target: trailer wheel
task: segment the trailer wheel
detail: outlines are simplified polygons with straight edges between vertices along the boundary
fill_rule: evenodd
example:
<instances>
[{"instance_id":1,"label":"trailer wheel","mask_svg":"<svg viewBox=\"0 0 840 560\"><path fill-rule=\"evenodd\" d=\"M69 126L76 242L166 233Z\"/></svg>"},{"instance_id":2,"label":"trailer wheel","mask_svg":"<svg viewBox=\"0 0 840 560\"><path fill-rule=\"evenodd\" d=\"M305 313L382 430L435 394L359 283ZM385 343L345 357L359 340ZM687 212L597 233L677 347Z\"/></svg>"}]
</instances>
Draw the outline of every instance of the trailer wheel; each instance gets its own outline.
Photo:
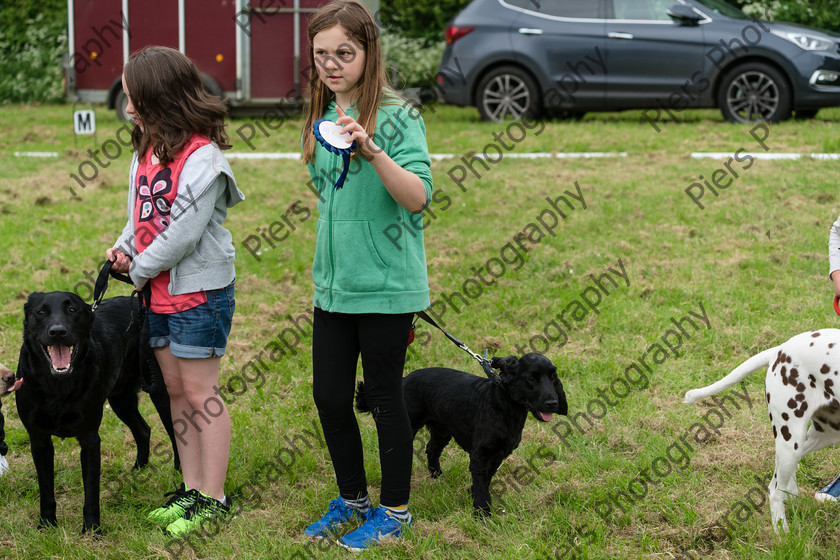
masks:
<instances>
[{"instance_id":1,"label":"trailer wheel","mask_svg":"<svg viewBox=\"0 0 840 560\"><path fill-rule=\"evenodd\" d=\"M201 73L201 78L204 83L205 89L209 94L220 98L220 100L224 98L223 92L220 86L216 80L211 76L205 73Z\"/></svg>"},{"instance_id":2,"label":"trailer wheel","mask_svg":"<svg viewBox=\"0 0 840 560\"><path fill-rule=\"evenodd\" d=\"M115 99L114 106L117 116L120 121L126 121L130 120L130 118L126 111L126 109L128 102L128 98L124 91L121 88L117 93Z\"/></svg>"},{"instance_id":3,"label":"trailer wheel","mask_svg":"<svg viewBox=\"0 0 840 560\"><path fill-rule=\"evenodd\" d=\"M124 91L120 88L116 94L114 106L117 116L120 121L128 121L130 118L126 111L126 109L128 102L128 98ZM201 76L205 89L209 94L223 99L223 93L221 88L217 81L212 77L206 74L202 73Z\"/></svg>"}]
</instances>

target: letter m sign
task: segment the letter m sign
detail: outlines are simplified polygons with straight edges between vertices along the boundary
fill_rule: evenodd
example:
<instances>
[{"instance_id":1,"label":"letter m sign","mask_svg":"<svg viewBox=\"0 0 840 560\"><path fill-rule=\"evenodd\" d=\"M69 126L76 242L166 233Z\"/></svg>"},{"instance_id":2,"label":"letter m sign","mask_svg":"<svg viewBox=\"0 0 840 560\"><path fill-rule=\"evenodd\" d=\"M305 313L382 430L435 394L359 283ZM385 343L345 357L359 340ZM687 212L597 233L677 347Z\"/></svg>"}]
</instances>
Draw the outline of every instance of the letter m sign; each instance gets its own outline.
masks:
<instances>
[{"instance_id":1,"label":"letter m sign","mask_svg":"<svg viewBox=\"0 0 840 560\"><path fill-rule=\"evenodd\" d=\"M94 134L96 129L95 120L95 112L92 110L80 110L74 112L74 130L76 135L85 135Z\"/></svg>"}]
</instances>

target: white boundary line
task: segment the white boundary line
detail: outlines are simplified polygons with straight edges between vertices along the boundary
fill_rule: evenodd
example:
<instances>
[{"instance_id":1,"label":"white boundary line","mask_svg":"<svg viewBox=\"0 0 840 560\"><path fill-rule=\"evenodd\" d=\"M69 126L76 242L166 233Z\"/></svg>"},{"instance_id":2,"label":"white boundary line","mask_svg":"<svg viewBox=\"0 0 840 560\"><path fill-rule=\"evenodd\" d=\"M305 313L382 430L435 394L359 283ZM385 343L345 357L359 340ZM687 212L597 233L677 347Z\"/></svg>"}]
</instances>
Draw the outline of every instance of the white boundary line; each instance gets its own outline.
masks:
<instances>
[{"instance_id":1,"label":"white boundary line","mask_svg":"<svg viewBox=\"0 0 840 560\"><path fill-rule=\"evenodd\" d=\"M540 153L505 153L503 158L522 159L569 158L601 158L624 157L628 156L628 152L588 152L556 153L542 152ZM230 152L225 154L225 157L229 159L244 159L248 160L259 159L284 159L299 160L302 154L296 152L262 153L258 152L252 153L242 153ZM430 158L435 161L465 157L483 159L496 159L496 156L487 156L482 153L477 153L461 156L451 153L431 153Z\"/></svg>"},{"instance_id":2,"label":"white boundary line","mask_svg":"<svg viewBox=\"0 0 840 560\"><path fill-rule=\"evenodd\" d=\"M16 157L40 157L44 158L57 157L59 156L58 152L19 152L15 151L13 155Z\"/></svg>"},{"instance_id":3,"label":"white boundary line","mask_svg":"<svg viewBox=\"0 0 840 560\"><path fill-rule=\"evenodd\" d=\"M628 152L561 152L555 153L542 152L538 153L507 153L503 157L515 159L545 159L552 158L565 159L624 158L628 157ZM756 159L777 160L798 160L804 158L808 158L821 161L840 161L840 153L744 153ZM298 152L280 152L266 153L262 152L248 153L229 152L224 155L229 159L258 160L300 160L302 155ZM691 152L690 157L696 159L708 158L719 159L724 159L734 156L729 152ZM14 151L13 157L30 157L49 158L60 157L58 152L25 152ZM431 153L430 158L435 161L465 157L450 153ZM486 159L484 153L476 153L469 156L471 158Z\"/></svg>"},{"instance_id":4,"label":"white boundary line","mask_svg":"<svg viewBox=\"0 0 840 560\"><path fill-rule=\"evenodd\" d=\"M788 153L751 153L747 152L742 154L750 156L755 159L778 160L796 160L804 158L809 158L823 161L840 160L840 154L834 153L812 153L808 154ZM724 159L733 157L733 153L725 152L692 152L691 157L696 159L705 158Z\"/></svg>"}]
</instances>

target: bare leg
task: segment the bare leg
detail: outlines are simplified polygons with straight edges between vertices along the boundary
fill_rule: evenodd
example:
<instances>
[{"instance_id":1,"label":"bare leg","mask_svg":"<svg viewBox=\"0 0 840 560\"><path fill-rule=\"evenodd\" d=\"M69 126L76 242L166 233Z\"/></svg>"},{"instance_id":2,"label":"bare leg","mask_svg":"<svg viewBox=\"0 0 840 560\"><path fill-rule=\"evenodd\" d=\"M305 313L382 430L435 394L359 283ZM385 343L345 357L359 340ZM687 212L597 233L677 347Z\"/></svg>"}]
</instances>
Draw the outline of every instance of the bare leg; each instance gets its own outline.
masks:
<instances>
[{"instance_id":1,"label":"bare leg","mask_svg":"<svg viewBox=\"0 0 840 560\"><path fill-rule=\"evenodd\" d=\"M220 358L190 359L174 357L167 347L155 350L170 397L172 416L185 485L189 488L194 488L218 500L224 499L224 484L228 467L230 440L230 418L224 403L211 387L218 385Z\"/></svg>"}]
</instances>

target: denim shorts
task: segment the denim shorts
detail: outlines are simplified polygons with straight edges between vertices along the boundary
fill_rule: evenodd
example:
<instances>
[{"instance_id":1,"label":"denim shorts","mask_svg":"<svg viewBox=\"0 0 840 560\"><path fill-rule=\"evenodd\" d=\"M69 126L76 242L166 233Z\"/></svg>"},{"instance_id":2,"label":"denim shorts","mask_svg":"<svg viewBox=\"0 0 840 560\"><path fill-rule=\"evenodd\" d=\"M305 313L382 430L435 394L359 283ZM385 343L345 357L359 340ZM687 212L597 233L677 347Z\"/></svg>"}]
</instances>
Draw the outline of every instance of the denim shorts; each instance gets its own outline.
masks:
<instances>
[{"instance_id":1,"label":"denim shorts","mask_svg":"<svg viewBox=\"0 0 840 560\"><path fill-rule=\"evenodd\" d=\"M215 357L224 355L228 336L231 329L232 319L235 309L234 282L222 289L206 291L207 301L193 308L172 314L148 313L150 332L150 347L155 348L170 347L170 352L176 357L193 359Z\"/></svg>"}]
</instances>

